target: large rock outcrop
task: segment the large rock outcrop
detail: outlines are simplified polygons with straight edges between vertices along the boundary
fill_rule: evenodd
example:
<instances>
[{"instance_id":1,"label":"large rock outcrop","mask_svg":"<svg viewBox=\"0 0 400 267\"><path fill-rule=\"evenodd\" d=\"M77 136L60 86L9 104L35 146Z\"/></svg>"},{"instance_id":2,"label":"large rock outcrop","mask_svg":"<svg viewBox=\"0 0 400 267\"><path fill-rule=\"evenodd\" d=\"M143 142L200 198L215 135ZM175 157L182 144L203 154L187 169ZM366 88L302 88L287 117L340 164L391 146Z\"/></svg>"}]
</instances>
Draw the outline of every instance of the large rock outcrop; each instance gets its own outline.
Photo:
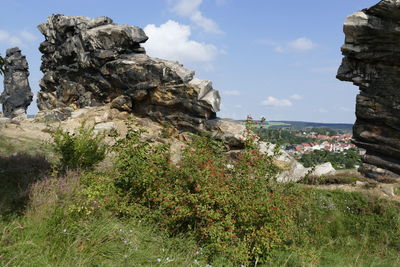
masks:
<instances>
[{"instance_id":1,"label":"large rock outcrop","mask_svg":"<svg viewBox=\"0 0 400 267\"><path fill-rule=\"evenodd\" d=\"M220 94L212 88L212 82L193 78L194 72L186 69L177 62L148 57L140 44L145 42L148 38L140 27L114 24L110 18L106 17L93 18L58 15L51 15L46 22L37 26L46 39L41 44L39 50L43 53L41 69L44 75L40 83L41 90L38 95L38 106L42 113L62 114L62 118L68 117L72 110L88 106L96 106L108 104L115 108L151 118L157 121L169 122L181 129L196 131L202 130L206 120L215 118L220 104ZM59 113L54 113L54 108Z\"/></svg>"},{"instance_id":2,"label":"large rock outcrop","mask_svg":"<svg viewBox=\"0 0 400 267\"><path fill-rule=\"evenodd\" d=\"M33 95L30 88L28 78L29 75L27 59L21 54L21 50L17 47L7 50L4 60L4 92L0 96L0 103L2 103L2 108L4 116L9 118L22 117L26 117L26 110L32 101Z\"/></svg>"},{"instance_id":3,"label":"large rock outcrop","mask_svg":"<svg viewBox=\"0 0 400 267\"><path fill-rule=\"evenodd\" d=\"M357 119L353 129L354 142L357 146L366 150L365 154L362 159L362 164L359 171L369 177L376 178L384 176L400 176L400 170L400 0L383 0L374 6L355 13L348 17L344 23L345 43L342 47L344 58L338 72L337 79L353 82L360 89L360 93L357 97L356 112Z\"/></svg>"}]
</instances>

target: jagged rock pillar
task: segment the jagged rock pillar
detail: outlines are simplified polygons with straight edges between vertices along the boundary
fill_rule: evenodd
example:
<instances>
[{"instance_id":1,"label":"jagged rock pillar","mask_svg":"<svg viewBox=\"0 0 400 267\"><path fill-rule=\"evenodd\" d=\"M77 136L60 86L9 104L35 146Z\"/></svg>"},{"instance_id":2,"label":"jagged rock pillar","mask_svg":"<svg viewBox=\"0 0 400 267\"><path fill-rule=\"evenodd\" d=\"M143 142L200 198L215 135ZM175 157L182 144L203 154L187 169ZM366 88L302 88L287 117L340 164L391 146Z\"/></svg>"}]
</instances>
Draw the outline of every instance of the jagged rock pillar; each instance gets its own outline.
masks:
<instances>
[{"instance_id":1,"label":"jagged rock pillar","mask_svg":"<svg viewBox=\"0 0 400 267\"><path fill-rule=\"evenodd\" d=\"M369 177L378 179L385 176L400 177L400 41L400 0L384 0L371 7L355 13L349 16L344 23L345 43L342 47L344 58L338 71L337 78L343 81L349 81L359 87L360 91L356 101L356 115L357 119L353 128L354 142L357 146L366 150L359 171Z\"/></svg>"},{"instance_id":2,"label":"jagged rock pillar","mask_svg":"<svg viewBox=\"0 0 400 267\"><path fill-rule=\"evenodd\" d=\"M29 75L27 59L21 54L21 50L17 47L7 50L4 60L4 91L0 97L0 103L2 103L3 112L4 116L9 118L20 117L26 117L26 110L32 101L33 97L29 84L28 77Z\"/></svg>"},{"instance_id":3,"label":"jagged rock pillar","mask_svg":"<svg viewBox=\"0 0 400 267\"><path fill-rule=\"evenodd\" d=\"M41 44L39 50L43 53L41 68L44 75L40 83L41 89L38 94L38 106L41 114L54 113L58 109L59 119L66 119L72 110L89 106L108 105L114 108L150 118L157 121L170 123L181 129L196 131L201 131L205 126L205 120L216 118L216 112L219 111L220 99L218 91L214 90L210 81L201 80L194 78L194 72L186 69L178 62L148 57L141 45L149 39L141 28L134 26L115 24L110 18L104 17L94 18L58 15L51 15L46 22L38 26L45 39Z\"/></svg>"}]
</instances>

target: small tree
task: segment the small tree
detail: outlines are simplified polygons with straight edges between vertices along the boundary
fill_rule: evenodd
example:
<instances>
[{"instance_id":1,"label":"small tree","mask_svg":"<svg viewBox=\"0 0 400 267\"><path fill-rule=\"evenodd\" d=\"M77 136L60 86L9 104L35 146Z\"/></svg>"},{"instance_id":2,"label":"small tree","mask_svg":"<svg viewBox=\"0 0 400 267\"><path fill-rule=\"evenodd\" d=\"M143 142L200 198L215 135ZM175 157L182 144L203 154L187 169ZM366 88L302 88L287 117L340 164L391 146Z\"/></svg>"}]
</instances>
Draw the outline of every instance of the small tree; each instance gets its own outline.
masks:
<instances>
[{"instance_id":1,"label":"small tree","mask_svg":"<svg viewBox=\"0 0 400 267\"><path fill-rule=\"evenodd\" d=\"M105 136L104 134L95 134L93 127L86 127L84 123L77 129L76 133L72 134L59 127L51 131L52 141L51 147L60 160L55 164L61 171L81 169L92 169L105 158L107 150L107 144L104 142Z\"/></svg>"}]
</instances>

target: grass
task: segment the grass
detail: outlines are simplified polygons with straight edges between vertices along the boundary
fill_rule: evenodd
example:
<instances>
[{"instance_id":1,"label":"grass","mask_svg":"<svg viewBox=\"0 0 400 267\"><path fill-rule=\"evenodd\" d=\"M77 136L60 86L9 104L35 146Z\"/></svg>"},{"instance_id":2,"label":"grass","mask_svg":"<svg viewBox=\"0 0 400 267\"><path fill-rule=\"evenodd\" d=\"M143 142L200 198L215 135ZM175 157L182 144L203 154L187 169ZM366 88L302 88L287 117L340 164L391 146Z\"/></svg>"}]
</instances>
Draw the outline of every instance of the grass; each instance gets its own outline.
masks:
<instances>
[{"instance_id":1,"label":"grass","mask_svg":"<svg viewBox=\"0 0 400 267\"><path fill-rule=\"evenodd\" d=\"M34 156L27 154L15 154L10 156L0 156L0 216L6 216L23 212L29 198L29 192L31 185L40 180L50 171L50 164L44 156L38 155Z\"/></svg>"},{"instance_id":2,"label":"grass","mask_svg":"<svg viewBox=\"0 0 400 267\"><path fill-rule=\"evenodd\" d=\"M338 170L335 174L331 175L326 175L318 177L319 176L306 176L303 180L299 181L303 184L314 185L322 185L345 184L354 184L358 181L376 184L376 182L370 179L368 179L364 177L354 170L349 169L351 170Z\"/></svg>"},{"instance_id":3,"label":"grass","mask_svg":"<svg viewBox=\"0 0 400 267\"><path fill-rule=\"evenodd\" d=\"M112 172L82 174L78 171L70 172L56 178L50 175L50 165L44 156L24 154L0 156L0 266L202 266L206 266L207 262L213 266L239 266L220 256L215 256L212 260L202 253L201 247L195 242L190 233L174 236L169 236L157 226L135 217L127 217L114 211L124 201L114 203L113 209L103 208L98 212L82 213L74 212L72 207L82 202L82 198L90 198L88 205L97 206L97 194L113 195L104 182L113 182L114 177ZM398 203L385 200L360 192L346 192L338 190L320 190L300 185L280 185L290 187L305 195L303 207L297 218L298 230L306 233L300 241L275 250L268 266L400 266L400 207ZM354 173L340 172L336 176L325 178L324 182L337 183L353 183L355 179L360 179ZM87 191L88 183L91 188L97 190Z\"/></svg>"},{"instance_id":4,"label":"grass","mask_svg":"<svg viewBox=\"0 0 400 267\"><path fill-rule=\"evenodd\" d=\"M48 155L48 146L41 141L33 138L27 137L13 138L5 136L0 135L0 155L6 156L7 155L11 155L15 153L22 153L32 155L44 154Z\"/></svg>"},{"instance_id":5,"label":"grass","mask_svg":"<svg viewBox=\"0 0 400 267\"><path fill-rule=\"evenodd\" d=\"M160 232L156 232L152 226L133 218L129 219L119 218L108 212L91 216L76 217L69 212L69 208L81 186L78 173L70 173L59 179L46 179L38 182L31 187L30 202L23 216L17 216L10 220L0 220L0 266L71 266L72 262L74 266L154 266L168 264L172 266L189 266L195 263L196 261L205 265L205 259L201 256L201 251L189 237L179 238L181 237L170 238Z\"/></svg>"}]
</instances>

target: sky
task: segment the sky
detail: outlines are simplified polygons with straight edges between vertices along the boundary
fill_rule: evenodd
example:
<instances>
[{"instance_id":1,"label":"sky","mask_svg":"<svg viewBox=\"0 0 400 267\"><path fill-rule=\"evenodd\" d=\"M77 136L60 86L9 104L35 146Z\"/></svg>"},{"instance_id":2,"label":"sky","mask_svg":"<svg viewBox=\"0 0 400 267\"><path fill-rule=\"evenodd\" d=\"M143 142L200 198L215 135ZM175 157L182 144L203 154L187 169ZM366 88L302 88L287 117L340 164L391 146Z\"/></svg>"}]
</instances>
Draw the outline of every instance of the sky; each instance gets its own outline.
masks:
<instances>
[{"instance_id":1,"label":"sky","mask_svg":"<svg viewBox=\"0 0 400 267\"><path fill-rule=\"evenodd\" d=\"M187 68L196 71L196 77L212 81L214 89L219 90L222 98L221 110L217 115L224 118L243 119L250 114L255 120L265 116L268 120L286 120L339 123L353 123L355 119L355 98L359 89L350 83L340 82L335 77L342 58L340 48L344 42L343 23L346 17L355 12L378 3L378 0L337 0L333 1L309 0L152 0L145 1L133 0L79 0L58 1L40 0L0 0L3 12L0 18L0 55L5 56L6 49L18 46L26 56L30 67L30 84L35 96L39 89L41 54L38 50L39 44L45 39L36 28L52 14L62 14L70 16L86 16L90 17L107 16L113 19L114 23L140 26L150 38L144 45L149 56L179 61ZM28 114L34 114L38 111L35 100L28 109ZM2 79L0 75L0 89L2 92Z\"/></svg>"}]
</instances>

